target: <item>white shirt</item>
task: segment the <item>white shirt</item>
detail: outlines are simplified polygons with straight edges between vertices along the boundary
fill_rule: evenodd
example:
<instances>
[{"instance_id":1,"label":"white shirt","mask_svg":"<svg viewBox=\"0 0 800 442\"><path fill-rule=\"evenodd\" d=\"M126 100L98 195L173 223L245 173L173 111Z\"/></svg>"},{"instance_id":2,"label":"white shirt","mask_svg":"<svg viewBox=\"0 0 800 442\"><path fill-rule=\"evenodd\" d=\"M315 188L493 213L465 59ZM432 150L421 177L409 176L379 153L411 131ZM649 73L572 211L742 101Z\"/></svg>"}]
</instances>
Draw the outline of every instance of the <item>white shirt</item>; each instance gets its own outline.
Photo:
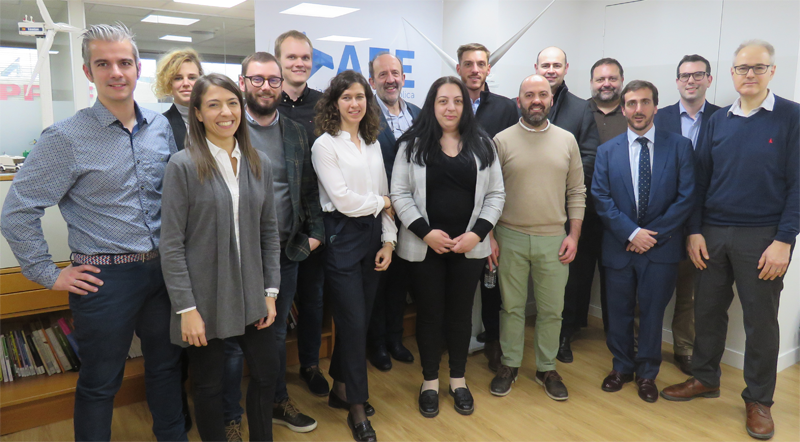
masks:
<instances>
[{"instance_id":1,"label":"white shirt","mask_svg":"<svg viewBox=\"0 0 800 442\"><path fill-rule=\"evenodd\" d=\"M745 115L741 107L741 97L737 98L735 102L732 105L728 112L728 117L732 114L738 116L746 118L755 114L762 109L772 112L775 102L775 94L770 90L761 105L749 112L749 114Z\"/></svg>"},{"instance_id":2,"label":"white shirt","mask_svg":"<svg viewBox=\"0 0 800 442\"><path fill-rule=\"evenodd\" d=\"M630 127L626 130L629 143L629 153L631 174L636 206L638 211L639 195L638 189L639 171L639 165L641 150L641 146L637 139L641 136L633 132ZM647 144L650 155L650 168L652 172L654 149L655 127L654 125L643 136L648 140ZM630 242L641 229L637 227L628 238Z\"/></svg>"},{"instance_id":3,"label":"white shirt","mask_svg":"<svg viewBox=\"0 0 800 442\"><path fill-rule=\"evenodd\" d=\"M332 212L337 211L349 217L374 216L382 216L382 242L396 243L397 235L397 226L384 210L384 197L389 195L388 182L384 166L381 148L377 141L368 145L359 133L360 149L351 141L349 132L341 132L336 136L325 133L316 140L312 148L312 162L318 177L320 200L323 212Z\"/></svg>"},{"instance_id":4,"label":"white shirt","mask_svg":"<svg viewBox=\"0 0 800 442\"><path fill-rule=\"evenodd\" d=\"M521 127L527 131L536 133L543 132L549 129L550 125L549 118L546 122L546 126L542 129L539 130L535 129L529 127L524 123L522 118L520 118L518 122Z\"/></svg>"}]
</instances>

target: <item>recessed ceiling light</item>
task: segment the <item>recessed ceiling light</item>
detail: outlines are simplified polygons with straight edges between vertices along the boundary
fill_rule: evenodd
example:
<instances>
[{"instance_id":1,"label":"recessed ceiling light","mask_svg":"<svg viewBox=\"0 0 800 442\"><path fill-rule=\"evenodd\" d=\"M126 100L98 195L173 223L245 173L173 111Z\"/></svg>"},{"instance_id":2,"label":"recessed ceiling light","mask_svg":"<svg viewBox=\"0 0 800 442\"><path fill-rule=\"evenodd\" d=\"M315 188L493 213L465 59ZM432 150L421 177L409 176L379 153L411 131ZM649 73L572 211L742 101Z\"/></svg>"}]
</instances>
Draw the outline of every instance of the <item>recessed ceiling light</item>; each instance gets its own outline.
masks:
<instances>
[{"instance_id":1,"label":"recessed ceiling light","mask_svg":"<svg viewBox=\"0 0 800 442\"><path fill-rule=\"evenodd\" d=\"M49 54L54 55L59 54L59 51L55 50L51 50L50 49Z\"/></svg>"},{"instance_id":2,"label":"recessed ceiling light","mask_svg":"<svg viewBox=\"0 0 800 442\"><path fill-rule=\"evenodd\" d=\"M189 43L192 42L192 37L181 36L171 35L165 35L159 38L162 40L167 40L172 41L185 42Z\"/></svg>"},{"instance_id":3,"label":"recessed ceiling light","mask_svg":"<svg viewBox=\"0 0 800 442\"><path fill-rule=\"evenodd\" d=\"M370 40L370 38L366 38L354 37L344 36L333 35L321 38L318 38L317 41L327 41L340 42L351 43L365 41Z\"/></svg>"},{"instance_id":4,"label":"recessed ceiling light","mask_svg":"<svg viewBox=\"0 0 800 442\"><path fill-rule=\"evenodd\" d=\"M360 10L357 8L351 8L325 5L309 3L301 3L280 13L285 14L306 16L326 18L333 18L345 15Z\"/></svg>"},{"instance_id":5,"label":"recessed ceiling light","mask_svg":"<svg viewBox=\"0 0 800 442\"><path fill-rule=\"evenodd\" d=\"M158 15L151 14L141 20L143 22L163 24L179 25L186 26L193 24L199 21L199 19L184 18Z\"/></svg>"},{"instance_id":6,"label":"recessed ceiling light","mask_svg":"<svg viewBox=\"0 0 800 442\"><path fill-rule=\"evenodd\" d=\"M217 7L228 8L232 7L244 2L246 0L174 0L175 2L180 3L194 4L196 5Z\"/></svg>"}]
</instances>

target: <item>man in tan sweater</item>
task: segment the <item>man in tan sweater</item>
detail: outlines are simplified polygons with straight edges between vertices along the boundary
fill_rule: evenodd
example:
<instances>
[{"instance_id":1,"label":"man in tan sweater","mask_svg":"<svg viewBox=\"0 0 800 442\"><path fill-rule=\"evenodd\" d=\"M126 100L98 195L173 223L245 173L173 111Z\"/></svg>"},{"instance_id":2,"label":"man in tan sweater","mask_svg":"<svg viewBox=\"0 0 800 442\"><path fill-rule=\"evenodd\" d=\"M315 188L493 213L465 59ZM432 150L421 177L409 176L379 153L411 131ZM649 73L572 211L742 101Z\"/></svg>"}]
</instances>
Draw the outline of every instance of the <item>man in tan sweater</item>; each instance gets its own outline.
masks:
<instances>
[{"instance_id":1,"label":"man in tan sweater","mask_svg":"<svg viewBox=\"0 0 800 442\"><path fill-rule=\"evenodd\" d=\"M534 341L537 369L535 379L553 400L568 400L568 392L556 370L556 355L558 351L565 287L569 273L568 264L575 258L584 212L586 195L580 151L574 136L569 132L551 124L547 118L552 102L551 87L544 77L533 75L522 81L517 102L523 116L517 124L497 134L495 139L506 189L506 204L492 238L493 254L490 259L499 257L498 273L503 305L500 315L500 340L503 353L502 364L491 384L492 395L507 396L522 364L525 326L525 310L528 291L528 275L532 274L538 311ZM570 231L567 236L564 226L569 217Z\"/></svg>"}]
</instances>

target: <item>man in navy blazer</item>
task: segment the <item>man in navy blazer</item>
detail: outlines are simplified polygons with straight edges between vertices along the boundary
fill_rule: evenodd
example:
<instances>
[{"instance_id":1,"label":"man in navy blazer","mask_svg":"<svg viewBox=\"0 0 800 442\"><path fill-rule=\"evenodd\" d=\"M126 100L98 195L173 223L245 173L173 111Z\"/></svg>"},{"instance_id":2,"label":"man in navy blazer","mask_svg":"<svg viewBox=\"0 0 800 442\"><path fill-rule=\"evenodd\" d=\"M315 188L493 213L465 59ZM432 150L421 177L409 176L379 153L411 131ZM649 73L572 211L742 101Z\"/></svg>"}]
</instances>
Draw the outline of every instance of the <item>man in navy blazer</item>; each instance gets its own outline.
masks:
<instances>
[{"instance_id":1,"label":"man in navy blazer","mask_svg":"<svg viewBox=\"0 0 800 442\"><path fill-rule=\"evenodd\" d=\"M710 117L720 108L706 101L706 92L713 80L709 61L700 55L695 54L684 56L679 63L676 74L676 84L681 98L677 103L660 109L655 117L655 125L660 129L679 134L690 139L695 149L702 137ZM690 259L684 259L679 265L676 289L676 299L672 324L674 361L684 373L691 375L692 354L695 335L694 318L694 282L695 268Z\"/></svg>"},{"instance_id":2,"label":"man in navy blazer","mask_svg":"<svg viewBox=\"0 0 800 442\"><path fill-rule=\"evenodd\" d=\"M392 369L392 359L410 363L414 361L414 355L402 345L403 323L406 295L409 288L408 262L393 254L392 265L381 277L368 331L368 355L370 362L377 368L383 371ZM376 91L376 100L381 111L380 115L381 131L378 136L388 180L391 184L392 171L398 147L395 142L413 123L420 111L419 107L402 99L401 95L405 79L402 63L397 57L387 52L377 54L369 64L369 83Z\"/></svg>"},{"instance_id":3,"label":"man in navy blazer","mask_svg":"<svg viewBox=\"0 0 800 442\"><path fill-rule=\"evenodd\" d=\"M602 389L609 392L620 391L625 383L633 381L635 373L640 398L648 402L655 402L659 396L655 381L661 362L661 332L664 312L675 288L678 266L684 255L684 225L693 207L694 167L692 146L688 139L656 127L653 122L658 100L658 91L652 83L636 80L626 85L621 94L622 111L628 122L628 130L598 148L591 192L604 227L602 255L608 297L609 321L607 344L613 356L613 369L603 382ZM637 355L634 351L634 312L637 301L640 309L640 324Z\"/></svg>"}]
</instances>

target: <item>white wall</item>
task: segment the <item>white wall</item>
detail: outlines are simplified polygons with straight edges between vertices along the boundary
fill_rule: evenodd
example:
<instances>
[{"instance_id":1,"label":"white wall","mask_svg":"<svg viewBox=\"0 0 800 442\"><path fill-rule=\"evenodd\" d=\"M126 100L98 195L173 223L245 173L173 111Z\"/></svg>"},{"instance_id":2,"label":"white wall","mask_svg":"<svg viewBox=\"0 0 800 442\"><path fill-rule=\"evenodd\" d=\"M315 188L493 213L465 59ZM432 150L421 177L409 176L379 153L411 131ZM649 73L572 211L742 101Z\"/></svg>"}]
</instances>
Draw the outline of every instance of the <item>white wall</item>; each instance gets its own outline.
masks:
<instances>
[{"instance_id":1,"label":"white wall","mask_svg":"<svg viewBox=\"0 0 800 442\"><path fill-rule=\"evenodd\" d=\"M569 69L566 80L572 92L583 98L589 98L589 69L596 60L603 57L615 57L623 64L626 80L645 79L654 82L659 89L662 105L671 104L679 99L675 85L675 67L684 54L699 53L711 61L714 81L707 98L719 105L730 105L736 97L729 70L733 52L742 41L754 38L764 39L775 45L777 71L770 88L779 95L800 101L800 1L752 1L742 0L674 1L658 0L624 3L618 0L574 1L558 0L542 17L492 69L490 87L494 92L511 97L516 95L520 81L533 72L536 54L548 45L560 46L568 55ZM549 1L465 0L444 2L443 49L455 57L457 46L471 42L483 43L491 50L496 49L545 8ZM800 361L800 264L792 263L786 276L779 319L781 325L780 370ZM724 363L742 368L745 341L740 303L736 299L729 310L730 324ZM600 316L599 285L596 277L590 314ZM671 340L671 308L667 308L664 337ZM453 72L444 66L442 75Z\"/></svg>"}]
</instances>

